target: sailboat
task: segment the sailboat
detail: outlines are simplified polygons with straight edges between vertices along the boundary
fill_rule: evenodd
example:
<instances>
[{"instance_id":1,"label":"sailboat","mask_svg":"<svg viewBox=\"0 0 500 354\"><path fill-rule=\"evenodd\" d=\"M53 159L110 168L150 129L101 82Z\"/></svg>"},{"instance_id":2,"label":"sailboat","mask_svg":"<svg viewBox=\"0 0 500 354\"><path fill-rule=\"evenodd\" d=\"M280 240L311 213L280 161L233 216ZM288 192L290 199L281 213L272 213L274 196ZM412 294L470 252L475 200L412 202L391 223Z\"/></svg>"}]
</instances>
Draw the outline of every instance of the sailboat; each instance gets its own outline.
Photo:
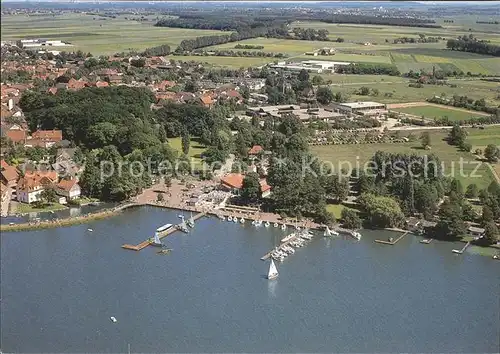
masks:
<instances>
[{"instance_id":1,"label":"sailboat","mask_svg":"<svg viewBox=\"0 0 500 354\"><path fill-rule=\"evenodd\" d=\"M190 214L190 218L188 219L187 224L189 227L193 228L195 224L193 217L192 212Z\"/></svg>"},{"instance_id":2,"label":"sailboat","mask_svg":"<svg viewBox=\"0 0 500 354\"><path fill-rule=\"evenodd\" d=\"M155 232L154 238L152 242L151 243L152 246L160 247L164 246L163 245L159 237L158 232Z\"/></svg>"},{"instance_id":3,"label":"sailboat","mask_svg":"<svg viewBox=\"0 0 500 354\"><path fill-rule=\"evenodd\" d=\"M268 276L267 276L269 280L270 280L274 279L278 277L278 272L273 259L271 259L271 261L269 269Z\"/></svg>"}]
</instances>

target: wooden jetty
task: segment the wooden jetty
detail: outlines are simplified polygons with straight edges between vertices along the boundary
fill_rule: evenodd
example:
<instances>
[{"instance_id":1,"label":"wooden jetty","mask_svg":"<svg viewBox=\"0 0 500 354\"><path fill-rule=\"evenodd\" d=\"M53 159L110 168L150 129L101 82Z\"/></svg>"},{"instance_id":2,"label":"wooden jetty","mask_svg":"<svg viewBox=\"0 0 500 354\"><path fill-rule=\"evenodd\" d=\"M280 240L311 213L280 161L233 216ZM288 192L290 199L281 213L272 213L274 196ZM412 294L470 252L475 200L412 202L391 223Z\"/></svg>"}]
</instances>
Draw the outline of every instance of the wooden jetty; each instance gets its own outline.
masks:
<instances>
[{"instance_id":1,"label":"wooden jetty","mask_svg":"<svg viewBox=\"0 0 500 354\"><path fill-rule=\"evenodd\" d=\"M432 239L424 239L420 241L420 243L425 244L430 244L432 241Z\"/></svg>"},{"instance_id":2,"label":"wooden jetty","mask_svg":"<svg viewBox=\"0 0 500 354\"><path fill-rule=\"evenodd\" d=\"M136 245L126 244L122 245L121 247L128 250L139 251L149 246L152 242L151 238L150 238ZM160 240L175 232L179 230L176 226L179 226L180 224L176 225L174 225L170 228L162 232L158 233ZM199 213L193 217L194 222L195 221L204 216L206 214L204 212L200 213Z\"/></svg>"},{"instance_id":3,"label":"wooden jetty","mask_svg":"<svg viewBox=\"0 0 500 354\"><path fill-rule=\"evenodd\" d=\"M470 241L468 242L467 242L465 246L460 250L453 249L452 252L458 254L462 254L471 243Z\"/></svg>"},{"instance_id":4,"label":"wooden jetty","mask_svg":"<svg viewBox=\"0 0 500 354\"><path fill-rule=\"evenodd\" d=\"M376 239L375 242L377 243L389 245L394 245L398 242L404 237L408 234L410 233L410 231L406 231L399 237L395 240L391 242L392 241L388 241L380 240Z\"/></svg>"}]
</instances>

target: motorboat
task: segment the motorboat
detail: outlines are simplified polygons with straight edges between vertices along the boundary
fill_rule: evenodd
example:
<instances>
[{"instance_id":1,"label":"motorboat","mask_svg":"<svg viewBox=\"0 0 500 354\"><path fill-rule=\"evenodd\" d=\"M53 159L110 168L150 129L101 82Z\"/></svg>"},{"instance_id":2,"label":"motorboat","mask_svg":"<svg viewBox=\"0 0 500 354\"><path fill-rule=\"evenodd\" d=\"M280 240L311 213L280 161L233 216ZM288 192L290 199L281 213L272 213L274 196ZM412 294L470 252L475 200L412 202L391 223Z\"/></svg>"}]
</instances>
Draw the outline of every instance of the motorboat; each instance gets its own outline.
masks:
<instances>
[{"instance_id":1,"label":"motorboat","mask_svg":"<svg viewBox=\"0 0 500 354\"><path fill-rule=\"evenodd\" d=\"M238 223L239 221L237 217L235 217L237 216L233 217L233 221L234 223Z\"/></svg>"},{"instance_id":2,"label":"motorboat","mask_svg":"<svg viewBox=\"0 0 500 354\"><path fill-rule=\"evenodd\" d=\"M264 225L266 226L264 227L269 227L270 225L269 221L266 221Z\"/></svg>"},{"instance_id":3,"label":"motorboat","mask_svg":"<svg viewBox=\"0 0 500 354\"><path fill-rule=\"evenodd\" d=\"M87 231L92 232L93 232L93 229L89 228L88 227Z\"/></svg>"},{"instance_id":4,"label":"motorboat","mask_svg":"<svg viewBox=\"0 0 500 354\"><path fill-rule=\"evenodd\" d=\"M243 217L240 219L240 223L245 223L245 219Z\"/></svg>"},{"instance_id":5,"label":"motorboat","mask_svg":"<svg viewBox=\"0 0 500 354\"><path fill-rule=\"evenodd\" d=\"M262 225L262 221L260 220L255 220L255 224L253 225L257 226L261 226Z\"/></svg>"},{"instance_id":6,"label":"motorboat","mask_svg":"<svg viewBox=\"0 0 500 354\"><path fill-rule=\"evenodd\" d=\"M113 323L116 323L117 321L117 319L113 316L111 316L110 319Z\"/></svg>"},{"instance_id":7,"label":"motorboat","mask_svg":"<svg viewBox=\"0 0 500 354\"><path fill-rule=\"evenodd\" d=\"M232 220L232 216L228 216L227 219L227 221L231 222Z\"/></svg>"},{"instance_id":8,"label":"motorboat","mask_svg":"<svg viewBox=\"0 0 500 354\"><path fill-rule=\"evenodd\" d=\"M279 224L278 226L278 223L275 222L273 226L275 227L273 228L278 228Z\"/></svg>"},{"instance_id":9,"label":"motorboat","mask_svg":"<svg viewBox=\"0 0 500 354\"><path fill-rule=\"evenodd\" d=\"M169 248L164 248L164 249L157 251L157 254L166 255L164 254L168 254L173 250Z\"/></svg>"},{"instance_id":10,"label":"motorboat","mask_svg":"<svg viewBox=\"0 0 500 354\"><path fill-rule=\"evenodd\" d=\"M172 224L166 224L156 229L156 232L160 233L164 231L165 231L173 226Z\"/></svg>"},{"instance_id":11,"label":"motorboat","mask_svg":"<svg viewBox=\"0 0 500 354\"><path fill-rule=\"evenodd\" d=\"M282 224L281 226L281 230L286 230L287 227L286 224Z\"/></svg>"}]
</instances>

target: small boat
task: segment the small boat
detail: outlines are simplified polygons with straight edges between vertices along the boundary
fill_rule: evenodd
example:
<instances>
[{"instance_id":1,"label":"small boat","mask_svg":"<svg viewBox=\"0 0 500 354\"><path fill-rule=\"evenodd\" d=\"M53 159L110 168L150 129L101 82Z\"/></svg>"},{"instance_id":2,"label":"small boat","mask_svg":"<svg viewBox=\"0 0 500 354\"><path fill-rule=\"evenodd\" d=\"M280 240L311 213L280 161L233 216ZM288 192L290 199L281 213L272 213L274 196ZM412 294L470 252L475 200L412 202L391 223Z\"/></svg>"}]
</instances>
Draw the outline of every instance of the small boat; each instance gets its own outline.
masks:
<instances>
[{"instance_id":1,"label":"small boat","mask_svg":"<svg viewBox=\"0 0 500 354\"><path fill-rule=\"evenodd\" d=\"M281 240L282 243L287 242L293 239L296 235L293 233L287 236L282 239Z\"/></svg>"},{"instance_id":2,"label":"small boat","mask_svg":"<svg viewBox=\"0 0 500 354\"><path fill-rule=\"evenodd\" d=\"M268 279L271 280L277 278L279 274L278 273L277 269L274 263L274 260L271 259L271 261L268 273Z\"/></svg>"},{"instance_id":3,"label":"small boat","mask_svg":"<svg viewBox=\"0 0 500 354\"><path fill-rule=\"evenodd\" d=\"M425 244L430 244L432 239L424 239L420 241L420 243Z\"/></svg>"},{"instance_id":4,"label":"small boat","mask_svg":"<svg viewBox=\"0 0 500 354\"><path fill-rule=\"evenodd\" d=\"M237 217L235 217L237 216L233 217L233 221L234 223L238 223L238 221L239 221Z\"/></svg>"},{"instance_id":5,"label":"small boat","mask_svg":"<svg viewBox=\"0 0 500 354\"><path fill-rule=\"evenodd\" d=\"M240 223L245 223L245 219L243 217L240 219Z\"/></svg>"},{"instance_id":6,"label":"small boat","mask_svg":"<svg viewBox=\"0 0 500 354\"><path fill-rule=\"evenodd\" d=\"M355 232L355 230L352 234L354 238L356 238L358 241L361 240L362 236L359 232ZM393 242L391 237L390 242Z\"/></svg>"},{"instance_id":7,"label":"small boat","mask_svg":"<svg viewBox=\"0 0 500 354\"><path fill-rule=\"evenodd\" d=\"M92 232L93 232L93 229L92 228L88 228L87 231Z\"/></svg>"},{"instance_id":8,"label":"small boat","mask_svg":"<svg viewBox=\"0 0 500 354\"><path fill-rule=\"evenodd\" d=\"M496 260L500 260L500 256L498 255L493 255L492 258Z\"/></svg>"},{"instance_id":9,"label":"small boat","mask_svg":"<svg viewBox=\"0 0 500 354\"><path fill-rule=\"evenodd\" d=\"M278 228L279 224L278 226L278 223L274 222L276 223L273 224L274 228Z\"/></svg>"},{"instance_id":10,"label":"small boat","mask_svg":"<svg viewBox=\"0 0 500 354\"><path fill-rule=\"evenodd\" d=\"M281 226L281 230L286 230L287 227L286 224L282 224Z\"/></svg>"},{"instance_id":11,"label":"small boat","mask_svg":"<svg viewBox=\"0 0 500 354\"><path fill-rule=\"evenodd\" d=\"M223 220L224 221L225 221L225 217L223 215L219 215L219 219Z\"/></svg>"},{"instance_id":12,"label":"small boat","mask_svg":"<svg viewBox=\"0 0 500 354\"><path fill-rule=\"evenodd\" d=\"M15 223L14 222L10 222L9 225L15 225Z\"/></svg>"},{"instance_id":13,"label":"small boat","mask_svg":"<svg viewBox=\"0 0 500 354\"><path fill-rule=\"evenodd\" d=\"M253 225L257 226L261 226L262 225L262 221L260 220L255 220L255 224Z\"/></svg>"},{"instance_id":14,"label":"small boat","mask_svg":"<svg viewBox=\"0 0 500 354\"><path fill-rule=\"evenodd\" d=\"M116 323L117 321L117 319L113 316L111 316L110 319L113 323Z\"/></svg>"},{"instance_id":15,"label":"small boat","mask_svg":"<svg viewBox=\"0 0 500 354\"><path fill-rule=\"evenodd\" d=\"M269 221L266 221L264 225L266 226L264 227L269 227L270 225Z\"/></svg>"},{"instance_id":16,"label":"small boat","mask_svg":"<svg viewBox=\"0 0 500 354\"><path fill-rule=\"evenodd\" d=\"M157 232L159 233L165 231L171 227L172 227L172 224L166 224L156 229Z\"/></svg>"},{"instance_id":17,"label":"small boat","mask_svg":"<svg viewBox=\"0 0 500 354\"><path fill-rule=\"evenodd\" d=\"M228 216L227 219L227 221L231 222L232 220L232 216Z\"/></svg>"},{"instance_id":18,"label":"small boat","mask_svg":"<svg viewBox=\"0 0 500 354\"><path fill-rule=\"evenodd\" d=\"M158 253L157 254L168 254L173 250L169 248L165 248L156 252Z\"/></svg>"},{"instance_id":19,"label":"small boat","mask_svg":"<svg viewBox=\"0 0 500 354\"><path fill-rule=\"evenodd\" d=\"M194 227L195 223L191 212L190 217L187 221L187 225L192 228Z\"/></svg>"}]
</instances>

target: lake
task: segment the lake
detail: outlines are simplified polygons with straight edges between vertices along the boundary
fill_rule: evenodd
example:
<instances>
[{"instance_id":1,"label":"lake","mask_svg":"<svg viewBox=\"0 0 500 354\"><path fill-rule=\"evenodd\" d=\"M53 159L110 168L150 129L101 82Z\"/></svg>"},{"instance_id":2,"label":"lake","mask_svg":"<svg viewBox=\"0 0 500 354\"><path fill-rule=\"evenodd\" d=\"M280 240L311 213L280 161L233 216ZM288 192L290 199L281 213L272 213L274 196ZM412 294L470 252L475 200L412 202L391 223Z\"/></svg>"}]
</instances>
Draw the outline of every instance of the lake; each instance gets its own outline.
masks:
<instances>
[{"instance_id":1,"label":"lake","mask_svg":"<svg viewBox=\"0 0 500 354\"><path fill-rule=\"evenodd\" d=\"M499 262L487 257L466 253L457 256L450 251L462 245L443 242L421 245L418 237L408 235L393 247L374 243L373 239L392 236L387 232L364 230L361 242L348 238L325 239L320 235L278 265L280 277L272 282L265 279L269 263L260 260L285 234L282 230L223 222L214 218L201 218L190 234L175 233L163 240L173 251L167 255L156 255L157 248L150 247L138 252L120 249L123 243L135 244L151 236L156 228L164 224L177 222L179 212L150 207L127 210L115 217L66 228L49 229L29 232L1 233L1 348L3 352L76 352L127 353L128 343L133 352L497 352L499 347ZM119 322L112 323L109 316L115 316Z\"/></svg>"}]
</instances>

